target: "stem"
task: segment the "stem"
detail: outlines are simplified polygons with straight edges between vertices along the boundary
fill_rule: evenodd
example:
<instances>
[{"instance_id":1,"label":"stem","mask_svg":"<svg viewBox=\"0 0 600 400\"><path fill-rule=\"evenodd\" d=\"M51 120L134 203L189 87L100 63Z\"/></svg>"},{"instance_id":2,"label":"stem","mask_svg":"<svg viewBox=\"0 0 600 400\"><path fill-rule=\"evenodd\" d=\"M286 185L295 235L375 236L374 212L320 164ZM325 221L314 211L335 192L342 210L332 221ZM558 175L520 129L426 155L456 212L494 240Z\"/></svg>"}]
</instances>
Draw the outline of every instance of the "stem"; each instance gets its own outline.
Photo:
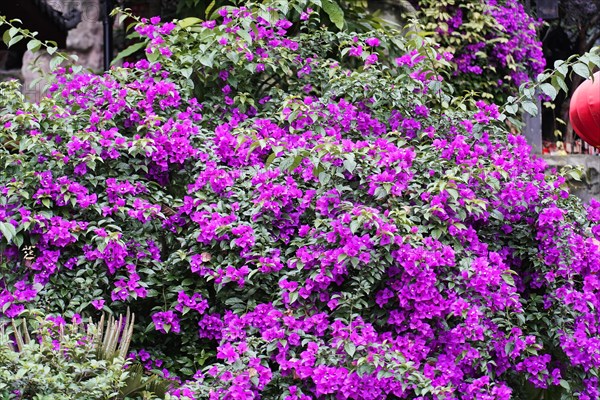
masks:
<instances>
[{"instance_id":1,"label":"stem","mask_svg":"<svg viewBox=\"0 0 600 400\"><path fill-rule=\"evenodd\" d=\"M27 38L31 41L32 40L36 40L36 34L31 33L28 29L23 29L15 25L10 21L6 19L6 17L0 15L0 26L7 25L12 28L16 29L20 35ZM68 61L72 58L65 53L57 51L57 47L52 45L48 44L48 40L43 42L38 40L42 46L44 46L48 54L52 55L56 54L56 56L61 57L64 61Z\"/></svg>"}]
</instances>

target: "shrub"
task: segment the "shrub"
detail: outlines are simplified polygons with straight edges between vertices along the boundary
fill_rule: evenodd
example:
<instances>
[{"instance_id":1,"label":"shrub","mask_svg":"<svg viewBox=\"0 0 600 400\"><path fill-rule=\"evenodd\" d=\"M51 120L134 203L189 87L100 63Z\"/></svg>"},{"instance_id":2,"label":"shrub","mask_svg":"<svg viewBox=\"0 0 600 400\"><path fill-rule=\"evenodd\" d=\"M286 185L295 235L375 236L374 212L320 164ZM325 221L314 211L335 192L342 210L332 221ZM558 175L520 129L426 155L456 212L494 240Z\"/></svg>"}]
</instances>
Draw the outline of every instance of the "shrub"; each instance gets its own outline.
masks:
<instances>
[{"instance_id":1,"label":"shrub","mask_svg":"<svg viewBox=\"0 0 600 400\"><path fill-rule=\"evenodd\" d=\"M459 94L475 91L475 97L480 96L499 104L504 102L508 95L514 94L520 85L530 81L543 71L545 64L541 43L537 38L536 29L541 25L526 13L522 4L518 0L452 1L444 1L420 0L419 19L425 29L431 32L435 41L440 44L442 50L453 54L453 83Z\"/></svg>"},{"instance_id":2,"label":"shrub","mask_svg":"<svg viewBox=\"0 0 600 400\"><path fill-rule=\"evenodd\" d=\"M220 10L216 21L185 20L162 24L155 18L135 28L148 40L147 59L100 76L59 70L49 96L36 105L24 101L15 84L0 84L1 160L5 168L0 177L3 287L0 307L6 316L15 316L30 304L58 313L134 310L140 324L132 343L136 357L148 366L185 379L170 397L223 399L396 398L526 399L553 396L597 398L598 352L598 247L596 239L600 202L584 207L564 190L564 178L556 172L546 177L544 161L531 157L523 136L510 134L497 107L478 101L472 113L448 95L452 86L439 75L451 67L427 39L393 31L358 34L321 30L317 14L304 9L297 36L288 36L287 1Z\"/></svg>"},{"instance_id":3,"label":"shrub","mask_svg":"<svg viewBox=\"0 0 600 400\"><path fill-rule=\"evenodd\" d=\"M61 316L49 316L45 317L34 311L29 315L23 315L23 319L0 325L0 394L3 399L84 399L96 400L105 399L149 399L163 398L172 383L152 374L147 374L141 365L132 363L126 358L133 330L133 316L120 317L116 320L110 316L105 322L104 314L98 323L84 322L79 314L74 315L71 323L67 323ZM30 334L30 325L35 328Z\"/></svg>"},{"instance_id":4,"label":"shrub","mask_svg":"<svg viewBox=\"0 0 600 400\"><path fill-rule=\"evenodd\" d=\"M120 387L125 386L127 374L123 369L124 357L114 357L106 358L100 357L93 336L98 333L92 324L82 330L81 316L76 315L70 325L60 317L37 318L37 327L32 340L30 338L27 325L14 325L11 334L0 329L0 397L4 399L102 399L117 398Z\"/></svg>"}]
</instances>

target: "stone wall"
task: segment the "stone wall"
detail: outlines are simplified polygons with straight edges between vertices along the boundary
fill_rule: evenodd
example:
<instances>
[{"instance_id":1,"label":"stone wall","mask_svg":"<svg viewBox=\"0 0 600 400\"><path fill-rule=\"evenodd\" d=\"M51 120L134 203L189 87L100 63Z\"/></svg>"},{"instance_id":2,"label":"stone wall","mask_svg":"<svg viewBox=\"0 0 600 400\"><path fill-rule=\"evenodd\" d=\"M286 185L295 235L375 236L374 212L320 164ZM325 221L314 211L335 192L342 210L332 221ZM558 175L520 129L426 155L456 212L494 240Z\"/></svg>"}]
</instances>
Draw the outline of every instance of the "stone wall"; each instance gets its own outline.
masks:
<instances>
[{"instance_id":1,"label":"stone wall","mask_svg":"<svg viewBox=\"0 0 600 400\"><path fill-rule=\"evenodd\" d=\"M580 181L571 180L568 182L571 189L570 192L580 198L586 203L592 198L600 199L600 156L590 155L579 155L573 154L571 155L552 155L554 156L544 155L543 157L550 168L555 167L558 169L567 165L574 166L583 166L585 173L584 179Z\"/></svg>"},{"instance_id":2,"label":"stone wall","mask_svg":"<svg viewBox=\"0 0 600 400\"><path fill-rule=\"evenodd\" d=\"M78 64L95 72L100 72L103 67L103 28L101 20L101 7L100 0L83 0L79 1L69 0L55 0L48 3L55 9L65 14L74 7L81 11L81 22L67 33L66 48L60 50L79 56ZM40 76L34 65L35 64L44 71L49 71L48 67L50 56L42 52L36 54L26 51L23 58L23 65L20 72L23 85L23 92L31 101L38 101L43 92L45 82L41 81L31 88L31 83Z\"/></svg>"},{"instance_id":3,"label":"stone wall","mask_svg":"<svg viewBox=\"0 0 600 400\"><path fill-rule=\"evenodd\" d=\"M101 21L101 11L99 0L87 1L82 12L82 19L76 28L69 31L67 38L67 51L78 56L80 64L95 71L101 71L103 67L103 25Z\"/></svg>"}]
</instances>

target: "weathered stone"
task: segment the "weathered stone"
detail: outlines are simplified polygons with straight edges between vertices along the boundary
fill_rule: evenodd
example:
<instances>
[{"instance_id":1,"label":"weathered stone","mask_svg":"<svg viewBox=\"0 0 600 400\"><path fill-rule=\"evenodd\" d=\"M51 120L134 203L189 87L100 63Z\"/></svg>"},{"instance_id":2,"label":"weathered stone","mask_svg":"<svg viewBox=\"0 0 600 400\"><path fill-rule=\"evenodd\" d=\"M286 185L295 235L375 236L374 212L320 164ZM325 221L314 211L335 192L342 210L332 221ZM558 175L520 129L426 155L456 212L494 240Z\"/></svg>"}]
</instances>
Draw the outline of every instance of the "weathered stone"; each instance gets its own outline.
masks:
<instances>
[{"instance_id":1,"label":"weathered stone","mask_svg":"<svg viewBox=\"0 0 600 400\"><path fill-rule=\"evenodd\" d=\"M76 54L79 58L78 64L95 71L101 71L103 67L103 28L101 20L100 22L101 6L99 0L86 0L76 4L76 6L82 13L82 21L73 29L69 31L67 38L67 50L69 53Z\"/></svg>"},{"instance_id":2,"label":"weathered stone","mask_svg":"<svg viewBox=\"0 0 600 400\"><path fill-rule=\"evenodd\" d=\"M549 167L555 167L558 169L567 165L574 166L583 166L585 173L584 179L581 181L569 180L568 183L570 188L570 192L580 198L587 203L591 198L600 199L600 156L590 155L570 154L572 155L544 155L543 158L547 163Z\"/></svg>"},{"instance_id":3,"label":"weathered stone","mask_svg":"<svg viewBox=\"0 0 600 400\"><path fill-rule=\"evenodd\" d=\"M26 97L31 101L38 101L40 100L47 82L44 80L37 82L34 87L31 87L32 82L42 75L48 73L49 69L49 64L51 57L47 53L41 52L35 54L29 51L26 51L23 57L23 64L21 71L23 82L22 90ZM39 74L41 70L43 74Z\"/></svg>"},{"instance_id":4,"label":"weathered stone","mask_svg":"<svg viewBox=\"0 0 600 400\"><path fill-rule=\"evenodd\" d=\"M20 70L12 69L10 70L0 70L0 82L2 82L12 80L18 80L18 81L22 82L22 75Z\"/></svg>"},{"instance_id":5,"label":"weathered stone","mask_svg":"<svg viewBox=\"0 0 600 400\"><path fill-rule=\"evenodd\" d=\"M102 23L98 21L82 21L77 27L69 32L67 39L67 50L69 53L76 54L79 58L78 64L97 72L102 70L103 66L103 30Z\"/></svg>"},{"instance_id":6,"label":"weathered stone","mask_svg":"<svg viewBox=\"0 0 600 400\"><path fill-rule=\"evenodd\" d=\"M538 155L542 154L542 114L541 112L542 108L540 99L538 97L536 104L539 113L535 116L531 116L529 113L525 113L524 118L525 125L523 131L524 134L528 143L531 147L533 153Z\"/></svg>"},{"instance_id":7,"label":"weathered stone","mask_svg":"<svg viewBox=\"0 0 600 400\"><path fill-rule=\"evenodd\" d=\"M76 28L69 31L67 38L67 49L83 52L92 51L94 47L102 47L102 23L98 21L81 21Z\"/></svg>"},{"instance_id":8,"label":"weathered stone","mask_svg":"<svg viewBox=\"0 0 600 400\"><path fill-rule=\"evenodd\" d=\"M67 12L69 7L78 7L82 12L82 21L73 29L69 31L67 38L67 49L60 50L78 56L78 64L97 72L102 70L103 64L103 30L102 23L98 20L100 5L98 0L86 0L78 2L67 2L56 0L51 5L60 12ZM38 53L34 54L29 51L25 52L21 71L23 82L23 91L29 100L38 101L41 97L47 82L43 80L38 82L35 87L31 87L31 83L39 77L41 71L48 74L50 56L42 50ZM37 63L37 68L33 65Z\"/></svg>"}]
</instances>

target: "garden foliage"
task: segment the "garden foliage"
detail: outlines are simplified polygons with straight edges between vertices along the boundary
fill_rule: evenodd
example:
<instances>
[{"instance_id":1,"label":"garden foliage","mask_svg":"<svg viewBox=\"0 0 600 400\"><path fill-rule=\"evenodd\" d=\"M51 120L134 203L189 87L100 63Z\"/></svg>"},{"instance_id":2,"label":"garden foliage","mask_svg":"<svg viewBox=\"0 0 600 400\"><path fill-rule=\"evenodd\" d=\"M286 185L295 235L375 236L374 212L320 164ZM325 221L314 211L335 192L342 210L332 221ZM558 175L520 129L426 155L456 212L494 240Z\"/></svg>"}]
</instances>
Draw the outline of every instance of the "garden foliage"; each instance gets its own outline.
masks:
<instances>
[{"instance_id":1,"label":"garden foliage","mask_svg":"<svg viewBox=\"0 0 600 400\"><path fill-rule=\"evenodd\" d=\"M125 387L128 374L123 368L126 364L124 357L102 357L94 340L94 335L98 333L95 326L89 325L85 328L80 316L76 315L70 325L62 317L51 317L46 320L38 316L35 332L31 338L26 325L13 325L9 331L0 330L0 399L46 399L50 400L69 399L95 400L117 398L121 387Z\"/></svg>"},{"instance_id":2,"label":"garden foliage","mask_svg":"<svg viewBox=\"0 0 600 400\"><path fill-rule=\"evenodd\" d=\"M129 314L116 320L112 316L105 320L104 314L98 323L84 322L79 314L74 314L69 324L61 316L49 316L45 318L35 311L22 313L23 318L0 327L0 398L5 399L65 400L138 399L150 400L164 397L172 383L155 374L148 374L139 363L133 364L127 355L133 329L133 319Z\"/></svg>"},{"instance_id":3,"label":"garden foliage","mask_svg":"<svg viewBox=\"0 0 600 400\"><path fill-rule=\"evenodd\" d=\"M443 50L453 54L454 76L453 83L459 95L474 91L476 97L484 97L500 104L523 83L530 81L543 71L545 64L541 43L537 38L536 30L541 24L526 13L522 4L517 0L469 0L465 1L441 0L420 0L419 20L428 31L432 32L434 39Z\"/></svg>"},{"instance_id":4,"label":"garden foliage","mask_svg":"<svg viewBox=\"0 0 600 400\"><path fill-rule=\"evenodd\" d=\"M175 380L171 398L246 399L500 399L563 398L598 399L600 272L600 202L584 206L567 194L561 174L545 175L545 162L532 156L523 136L508 133L505 118L495 105L477 102L473 113L451 105L452 82L441 75L452 68L447 58L417 34L391 31L359 34L321 30L317 12L285 1L220 9L215 20L144 21L135 29L148 40L147 60L115 68L101 76L59 69L48 96L35 105L24 100L15 83L0 83L1 234L0 311L10 319L31 306L70 317L75 313L123 312L129 306L139 320L131 345L139 361ZM300 15L297 27L285 17L294 11Z\"/></svg>"}]
</instances>

